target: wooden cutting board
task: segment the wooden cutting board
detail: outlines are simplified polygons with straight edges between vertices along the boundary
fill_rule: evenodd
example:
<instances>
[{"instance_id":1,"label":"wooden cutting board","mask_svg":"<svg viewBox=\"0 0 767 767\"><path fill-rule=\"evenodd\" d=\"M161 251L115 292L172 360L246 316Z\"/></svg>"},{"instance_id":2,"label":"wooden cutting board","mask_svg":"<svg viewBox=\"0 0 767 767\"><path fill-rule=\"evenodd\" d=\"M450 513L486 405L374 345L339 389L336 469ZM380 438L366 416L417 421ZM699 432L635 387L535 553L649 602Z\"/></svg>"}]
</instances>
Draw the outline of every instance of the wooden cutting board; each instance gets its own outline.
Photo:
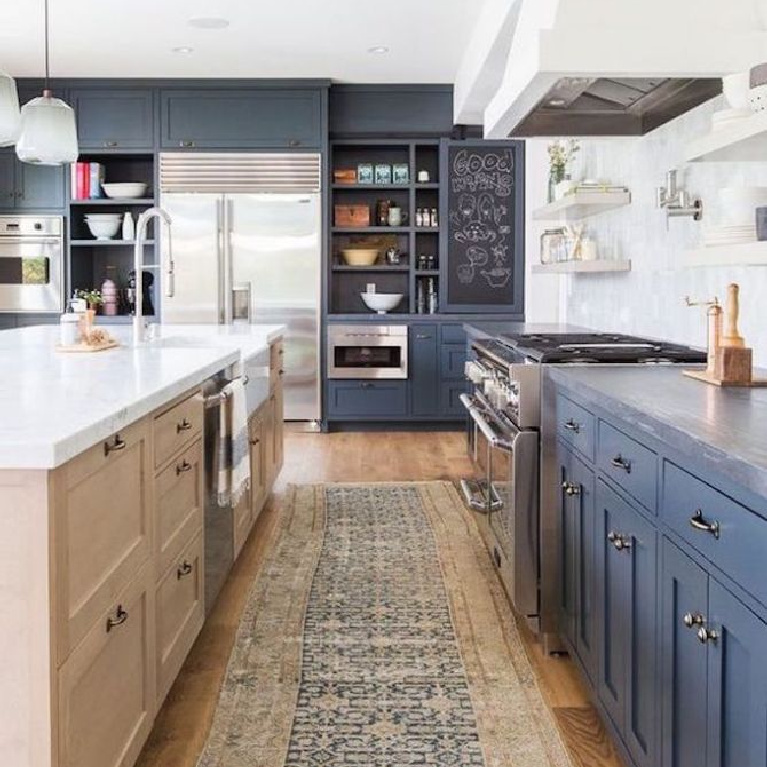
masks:
<instances>
[{"instance_id":1,"label":"wooden cutting board","mask_svg":"<svg viewBox=\"0 0 767 767\"><path fill-rule=\"evenodd\" d=\"M119 342L113 339L103 344L92 345L81 343L82 344L68 345L56 345L56 351L64 353L94 353L108 350L120 346Z\"/></svg>"}]
</instances>

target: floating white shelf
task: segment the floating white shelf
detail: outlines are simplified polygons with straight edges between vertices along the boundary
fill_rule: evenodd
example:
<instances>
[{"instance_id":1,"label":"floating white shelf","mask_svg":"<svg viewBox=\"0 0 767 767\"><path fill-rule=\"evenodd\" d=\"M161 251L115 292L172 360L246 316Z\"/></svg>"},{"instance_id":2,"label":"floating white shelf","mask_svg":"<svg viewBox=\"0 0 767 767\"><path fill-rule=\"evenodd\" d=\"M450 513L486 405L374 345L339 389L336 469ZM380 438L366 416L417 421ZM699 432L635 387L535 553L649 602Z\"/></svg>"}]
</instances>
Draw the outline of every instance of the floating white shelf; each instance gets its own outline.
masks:
<instances>
[{"instance_id":1,"label":"floating white shelf","mask_svg":"<svg viewBox=\"0 0 767 767\"><path fill-rule=\"evenodd\" d=\"M685 155L685 161L691 162L764 161L767 156L767 112L759 112L752 116L710 133L689 143Z\"/></svg>"},{"instance_id":2,"label":"floating white shelf","mask_svg":"<svg viewBox=\"0 0 767 767\"><path fill-rule=\"evenodd\" d=\"M604 192L585 190L580 190L566 196L562 199L535 210L532 215L534 220L543 221L576 221L610 210L628 205L631 201L631 196L629 192Z\"/></svg>"},{"instance_id":3,"label":"floating white shelf","mask_svg":"<svg viewBox=\"0 0 767 767\"><path fill-rule=\"evenodd\" d=\"M689 251L684 254L684 264L689 267L710 266L767 266L767 242L754 242L749 243L710 247L705 247Z\"/></svg>"},{"instance_id":4,"label":"floating white shelf","mask_svg":"<svg viewBox=\"0 0 767 767\"><path fill-rule=\"evenodd\" d=\"M612 259L610 260L577 260L545 264L532 265L532 272L535 274L552 274L575 273L587 274L590 273L604 273L627 272L631 270L631 260L622 260Z\"/></svg>"}]
</instances>

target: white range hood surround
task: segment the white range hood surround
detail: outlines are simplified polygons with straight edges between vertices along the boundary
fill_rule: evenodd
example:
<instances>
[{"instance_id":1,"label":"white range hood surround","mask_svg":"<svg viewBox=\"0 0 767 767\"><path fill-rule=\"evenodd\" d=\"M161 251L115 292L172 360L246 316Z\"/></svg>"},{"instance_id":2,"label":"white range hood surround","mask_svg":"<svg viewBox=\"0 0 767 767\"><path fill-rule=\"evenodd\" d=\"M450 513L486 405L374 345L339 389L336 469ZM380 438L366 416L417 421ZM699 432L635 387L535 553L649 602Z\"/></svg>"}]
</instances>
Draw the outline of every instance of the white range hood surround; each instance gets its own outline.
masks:
<instances>
[{"instance_id":1,"label":"white range hood surround","mask_svg":"<svg viewBox=\"0 0 767 767\"><path fill-rule=\"evenodd\" d=\"M760 4L767 0L553 0L523 0L501 85L483 113L486 138L504 138L510 135L639 135L715 95L719 88L713 79L745 69L767 57L767 34ZM608 100L616 92L619 102L624 92L630 100L635 89L640 96L646 92L650 98L626 105ZM589 93L579 96L585 86L609 97L605 102ZM566 100L564 106L552 106L551 101ZM648 119L642 118L651 109Z\"/></svg>"}]
</instances>

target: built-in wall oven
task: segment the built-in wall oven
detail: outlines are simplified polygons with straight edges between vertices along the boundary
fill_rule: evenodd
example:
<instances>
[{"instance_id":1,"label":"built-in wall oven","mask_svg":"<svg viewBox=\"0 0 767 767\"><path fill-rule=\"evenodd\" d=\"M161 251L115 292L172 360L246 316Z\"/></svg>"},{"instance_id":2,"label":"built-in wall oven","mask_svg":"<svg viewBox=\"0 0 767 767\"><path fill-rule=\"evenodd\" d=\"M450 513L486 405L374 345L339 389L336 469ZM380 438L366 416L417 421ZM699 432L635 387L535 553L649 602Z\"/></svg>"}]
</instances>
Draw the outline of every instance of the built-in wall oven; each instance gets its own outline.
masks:
<instances>
[{"instance_id":1,"label":"built-in wall oven","mask_svg":"<svg viewBox=\"0 0 767 767\"><path fill-rule=\"evenodd\" d=\"M29 313L62 312L64 307L64 253L63 218L59 216L0 216L0 313Z\"/></svg>"},{"instance_id":2,"label":"built-in wall oven","mask_svg":"<svg viewBox=\"0 0 767 767\"><path fill-rule=\"evenodd\" d=\"M328 329L328 348L327 352L328 374L329 379L406 379L408 375L408 327L404 325L331 325Z\"/></svg>"}]
</instances>

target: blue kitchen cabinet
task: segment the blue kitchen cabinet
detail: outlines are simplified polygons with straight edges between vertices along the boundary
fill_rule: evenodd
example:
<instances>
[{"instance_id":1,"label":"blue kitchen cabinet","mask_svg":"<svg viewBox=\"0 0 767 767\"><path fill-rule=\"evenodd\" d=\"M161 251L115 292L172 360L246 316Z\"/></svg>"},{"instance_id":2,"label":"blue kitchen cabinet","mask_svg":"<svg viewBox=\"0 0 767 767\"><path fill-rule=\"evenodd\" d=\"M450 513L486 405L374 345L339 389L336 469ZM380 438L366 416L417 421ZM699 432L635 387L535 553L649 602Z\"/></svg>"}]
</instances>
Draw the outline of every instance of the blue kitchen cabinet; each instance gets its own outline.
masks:
<instances>
[{"instance_id":1,"label":"blue kitchen cabinet","mask_svg":"<svg viewBox=\"0 0 767 767\"><path fill-rule=\"evenodd\" d=\"M100 153L121 152L128 150L144 150L151 153L154 149L154 93L148 89L116 89L109 90L97 89L79 89L70 91L69 98L77 117L78 143L81 152L96 151Z\"/></svg>"},{"instance_id":2,"label":"blue kitchen cabinet","mask_svg":"<svg viewBox=\"0 0 767 767\"><path fill-rule=\"evenodd\" d=\"M662 767L701 767L706 764L701 751L706 747L703 736L707 728L707 647L698 639L698 632L708 615L708 577L705 571L667 539L663 541L661 588L662 612L661 636L662 696Z\"/></svg>"},{"instance_id":3,"label":"blue kitchen cabinet","mask_svg":"<svg viewBox=\"0 0 767 767\"><path fill-rule=\"evenodd\" d=\"M437 417L440 412L440 376L438 356L439 350L439 326L435 324L415 324L410 327L410 359L409 363L410 379L411 412L412 416L430 416Z\"/></svg>"},{"instance_id":4,"label":"blue kitchen cabinet","mask_svg":"<svg viewBox=\"0 0 767 767\"><path fill-rule=\"evenodd\" d=\"M708 707L706 767L763 767L767 762L767 663L764 656L767 651L767 625L739 599L712 578L709 582L708 622L701 628L701 639L708 651Z\"/></svg>"},{"instance_id":5,"label":"blue kitchen cabinet","mask_svg":"<svg viewBox=\"0 0 767 767\"><path fill-rule=\"evenodd\" d=\"M0 151L0 208L6 212L46 210L62 210L65 204L64 167L60 166L32 165L18 160L13 149L9 148Z\"/></svg>"},{"instance_id":6,"label":"blue kitchen cabinet","mask_svg":"<svg viewBox=\"0 0 767 767\"><path fill-rule=\"evenodd\" d=\"M595 609L596 584L595 575L596 560L595 543L595 480L593 471L580 461L564 443L558 445L561 478L559 510L562 541L561 560L560 608L562 629L571 648L576 654L585 672L593 681L596 672L597 652Z\"/></svg>"},{"instance_id":7,"label":"blue kitchen cabinet","mask_svg":"<svg viewBox=\"0 0 767 767\"><path fill-rule=\"evenodd\" d=\"M453 420L460 420L466 418L467 412L460 398L461 394L469 392L470 386L466 381L443 380L440 387L440 411L445 418Z\"/></svg>"},{"instance_id":8,"label":"blue kitchen cabinet","mask_svg":"<svg viewBox=\"0 0 767 767\"><path fill-rule=\"evenodd\" d=\"M658 701L657 635L659 625L657 532L648 520L600 480L597 489L597 558L596 579L599 588L597 597L598 649L598 691L600 699L623 739L637 767L656 767L659 724Z\"/></svg>"},{"instance_id":9,"label":"blue kitchen cabinet","mask_svg":"<svg viewBox=\"0 0 767 767\"><path fill-rule=\"evenodd\" d=\"M331 380L328 384L328 409L330 417L364 420L385 420L407 416L407 382L396 380Z\"/></svg>"},{"instance_id":10,"label":"blue kitchen cabinet","mask_svg":"<svg viewBox=\"0 0 767 767\"><path fill-rule=\"evenodd\" d=\"M322 102L319 90L303 89L203 89L163 90L160 97L161 109L161 148L298 148L302 147L319 148L322 144Z\"/></svg>"}]
</instances>

